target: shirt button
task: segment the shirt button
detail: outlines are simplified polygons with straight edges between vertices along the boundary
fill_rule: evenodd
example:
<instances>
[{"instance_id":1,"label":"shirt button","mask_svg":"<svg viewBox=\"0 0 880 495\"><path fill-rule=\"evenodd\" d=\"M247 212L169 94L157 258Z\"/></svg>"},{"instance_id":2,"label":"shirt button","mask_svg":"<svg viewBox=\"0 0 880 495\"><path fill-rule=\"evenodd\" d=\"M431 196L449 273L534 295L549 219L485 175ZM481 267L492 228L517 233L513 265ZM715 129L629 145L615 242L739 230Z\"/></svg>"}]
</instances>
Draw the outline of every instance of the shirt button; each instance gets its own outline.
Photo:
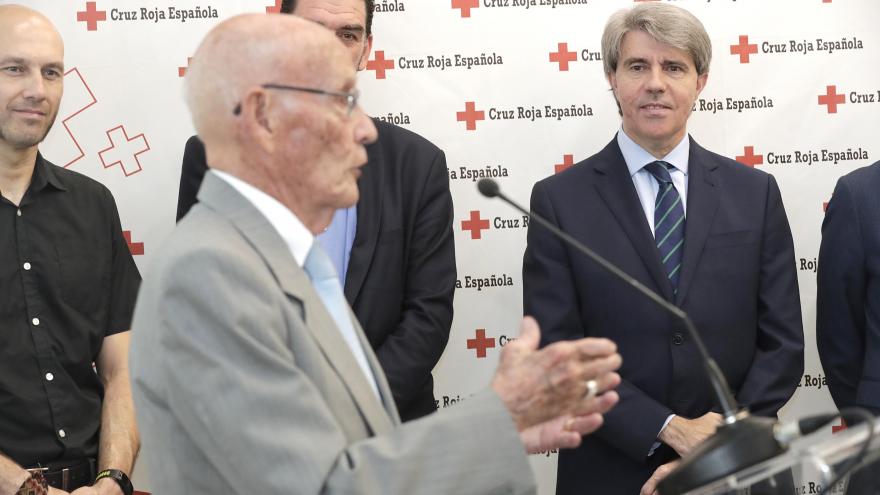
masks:
<instances>
[{"instance_id":1,"label":"shirt button","mask_svg":"<svg viewBox=\"0 0 880 495\"><path fill-rule=\"evenodd\" d=\"M26 261L23 265L24 270L30 270L32 266L31 263L27 262Z\"/></svg>"},{"instance_id":2,"label":"shirt button","mask_svg":"<svg viewBox=\"0 0 880 495\"><path fill-rule=\"evenodd\" d=\"M683 342L683 335L680 333L676 332L673 337L672 341L674 345L681 345Z\"/></svg>"},{"instance_id":3,"label":"shirt button","mask_svg":"<svg viewBox=\"0 0 880 495\"><path fill-rule=\"evenodd\" d=\"M54 378L54 376L51 372L47 372L45 375L46 380L48 381L52 381Z\"/></svg>"},{"instance_id":4,"label":"shirt button","mask_svg":"<svg viewBox=\"0 0 880 495\"><path fill-rule=\"evenodd\" d=\"M17 216L19 216L19 218L22 214L20 209L18 209L17 212Z\"/></svg>"},{"instance_id":5,"label":"shirt button","mask_svg":"<svg viewBox=\"0 0 880 495\"><path fill-rule=\"evenodd\" d=\"M32 323L34 326L38 326L40 323L40 322L39 318L36 318L36 317L32 319Z\"/></svg>"},{"instance_id":6,"label":"shirt button","mask_svg":"<svg viewBox=\"0 0 880 495\"><path fill-rule=\"evenodd\" d=\"M64 429L59 429L58 431L58 435L60 438L64 438L66 437L66 433Z\"/></svg>"}]
</instances>

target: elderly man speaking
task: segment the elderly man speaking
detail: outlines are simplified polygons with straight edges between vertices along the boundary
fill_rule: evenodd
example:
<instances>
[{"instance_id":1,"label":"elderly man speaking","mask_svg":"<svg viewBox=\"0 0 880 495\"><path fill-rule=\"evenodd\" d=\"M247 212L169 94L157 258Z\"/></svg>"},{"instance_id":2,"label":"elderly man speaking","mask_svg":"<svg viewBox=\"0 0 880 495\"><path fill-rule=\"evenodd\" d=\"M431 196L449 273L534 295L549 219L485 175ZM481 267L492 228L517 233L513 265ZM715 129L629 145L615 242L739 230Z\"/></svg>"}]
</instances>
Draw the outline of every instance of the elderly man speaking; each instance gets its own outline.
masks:
<instances>
[{"instance_id":1,"label":"elderly man speaking","mask_svg":"<svg viewBox=\"0 0 880 495\"><path fill-rule=\"evenodd\" d=\"M535 488L525 451L543 447L578 445L581 434L597 429L603 413L616 402L617 368L621 361L614 344L606 339L580 339L536 350L540 333L533 319L524 321L521 338L505 347L490 387L455 407L401 426L385 377L343 295L332 264L313 237L329 223L335 210L357 202L359 168L366 160L364 145L375 139L376 128L358 106L354 70L342 44L324 27L292 16L245 15L219 24L199 46L187 75L186 91L195 126L205 145L210 169L199 194L199 202L166 242L142 288L135 313L132 359L133 384L145 451L156 493L280 494L355 493L411 494L532 493Z\"/></svg>"}]
</instances>

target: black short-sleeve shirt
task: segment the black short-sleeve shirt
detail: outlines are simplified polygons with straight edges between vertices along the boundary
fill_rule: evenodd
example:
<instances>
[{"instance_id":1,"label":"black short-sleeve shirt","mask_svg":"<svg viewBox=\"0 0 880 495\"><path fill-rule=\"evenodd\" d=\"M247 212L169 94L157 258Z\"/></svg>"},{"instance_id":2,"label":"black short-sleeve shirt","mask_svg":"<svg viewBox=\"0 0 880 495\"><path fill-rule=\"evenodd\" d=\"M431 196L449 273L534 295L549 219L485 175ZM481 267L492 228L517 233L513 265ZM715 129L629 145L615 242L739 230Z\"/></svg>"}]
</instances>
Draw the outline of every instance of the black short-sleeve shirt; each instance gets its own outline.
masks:
<instances>
[{"instance_id":1,"label":"black short-sleeve shirt","mask_svg":"<svg viewBox=\"0 0 880 495\"><path fill-rule=\"evenodd\" d=\"M55 166L38 155L30 185L18 207L6 198L0 198L0 451L22 466L29 467L42 463L97 455L103 388L93 366L106 336L129 330L140 275L123 236L115 202L109 190L99 183L80 174Z\"/></svg>"}]
</instances>

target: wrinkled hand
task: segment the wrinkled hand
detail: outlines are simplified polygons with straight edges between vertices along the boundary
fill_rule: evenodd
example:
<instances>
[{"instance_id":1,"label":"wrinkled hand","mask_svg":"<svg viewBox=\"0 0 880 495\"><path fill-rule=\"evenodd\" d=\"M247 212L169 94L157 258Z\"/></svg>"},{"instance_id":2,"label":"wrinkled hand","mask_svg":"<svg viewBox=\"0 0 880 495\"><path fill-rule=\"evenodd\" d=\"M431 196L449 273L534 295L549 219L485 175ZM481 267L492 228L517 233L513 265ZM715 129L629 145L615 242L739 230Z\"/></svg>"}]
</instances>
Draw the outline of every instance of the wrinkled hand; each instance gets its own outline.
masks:
<instances>
[{"instance_id":1,"label":"wrinkled hand","mask_svg":"<svg viewBox=\"0 0 880 495\"><path fill-rule=\"evenodd\" d=\"M50 495L70 495L69 492L49 486L47 494Z\"/></svg>"},{"instance_id":2,"label":"wrinkled hand","mask_svg":"<svg viewBox=\"0 0 880 495\"><path fill-rule=\"evenodd\" d=\"M698 418L694 419L687 419L676 415L662 431L659 436L659 440L673 448L679 455L683 457L710 436L713 435L722 422L722 416L717 413L710 412Z\"/></svg>"},{"instance_id":3,"label":"wrinkled hand","mask_svg":"<svg viewBox=\"0 0 880 495\"><path fill-rule=\"evenodd\" d=\"M526 429L520 433L520 438L526 448L527 453L532 454L562 448L575 448L579 446L583 436L596 431L603 423L602 415L609 410L618 402L619 398L616 392L610 391L593 398L595 412L578 416L574 416L567 414L533 426Z\"/></svg>"},{"instance_id":4,"label":"wrinkled hand","mask_svg":"<svg viewBox=\"0 0 880 495\"><path fill-rule=\"evenodd\" d=\"M540 331L536 321L530 317L524 317L520 337L503 348L495 375L492 380L491 386L505 404L519 432L534 425L546 422L565 414L578 416L594 412L595 398L586 397L587 380L596 380L599 395L620 383L620 377L613 371L619 368L622 361L614 343L607 339L589 338L554 343L541 350L537 350L540 339Z\"/></svg>"},{"instance_id":5,"label":"wrinkled hand","mask_svg":"<svg viewBox=\"0 0 880 495\"><path fill-rule=\"evenodd\" d=\"M121 488L117 482L109 478L102 478L96 482L93 486L82 487L70 493L70 495L122 495L123 493Z\"/></svg>"},{"instance_id":6,"label":"wrinkled hand","mask_svg":"<svg viewBox=\"0 0 880 495\"><path fill-rule=\"evenodd\" d=\"M674 470L681 461L680 460L676 460L669 463L663 464L657 468L641 489L640 495L658 495L657 486L661 480L665 478L668 474Z\"/></svg>"}]
</instances>

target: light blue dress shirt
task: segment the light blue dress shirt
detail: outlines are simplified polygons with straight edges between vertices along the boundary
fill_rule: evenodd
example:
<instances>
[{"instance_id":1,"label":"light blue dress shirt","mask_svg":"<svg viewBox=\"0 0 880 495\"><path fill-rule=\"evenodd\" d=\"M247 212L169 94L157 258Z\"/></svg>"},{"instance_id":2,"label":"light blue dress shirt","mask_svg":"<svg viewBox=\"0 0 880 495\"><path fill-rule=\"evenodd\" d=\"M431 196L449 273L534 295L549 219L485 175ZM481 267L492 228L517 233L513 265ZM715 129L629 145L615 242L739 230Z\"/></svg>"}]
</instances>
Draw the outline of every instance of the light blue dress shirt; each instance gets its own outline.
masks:
<instances>
[{"instance_id":1,"label":"light blue dress shirt","mask_svg":"<svg viewBox=\"0 0 880 495\"><path fill-rule=\"evenodd\" d=\"M317 236L317 238L325 252L333 263L340 280L340 284L344 289L348 266L357 226L357 204L351 207L337 210L328 228Z\"/></svg>"}]
</instances>

